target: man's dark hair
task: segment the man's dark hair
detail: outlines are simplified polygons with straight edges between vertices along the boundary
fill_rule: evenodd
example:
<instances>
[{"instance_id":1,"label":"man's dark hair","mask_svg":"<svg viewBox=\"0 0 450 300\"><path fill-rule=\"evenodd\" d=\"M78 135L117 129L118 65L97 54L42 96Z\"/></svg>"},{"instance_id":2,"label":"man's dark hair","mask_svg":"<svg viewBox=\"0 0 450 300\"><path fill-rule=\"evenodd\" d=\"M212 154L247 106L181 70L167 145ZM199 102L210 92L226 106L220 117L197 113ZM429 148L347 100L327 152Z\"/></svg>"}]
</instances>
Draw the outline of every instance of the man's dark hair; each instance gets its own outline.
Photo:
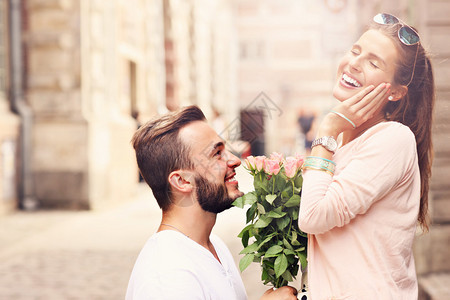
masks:
<instances>
[{"instance_id":1,"label":"man's dark hair","mask_svg":"<svg viewBox=\"0 0 450 300\"><path fill-rule=\"evenodd\" d=\"M140 127L134 135L131 142L135 150L138 165L141 175L150 187L161 209L166 211L169 207L171 202L170 185L168 181L169 174L174 170L183 169L193 169L193 164L189 156L190 150L181 140L179 136L180 129L192 122L197 121L205 121L206 119L202 111L196 106L188 106L177 111L169 113L152 120Z\"/></svg>"}]
</instances>

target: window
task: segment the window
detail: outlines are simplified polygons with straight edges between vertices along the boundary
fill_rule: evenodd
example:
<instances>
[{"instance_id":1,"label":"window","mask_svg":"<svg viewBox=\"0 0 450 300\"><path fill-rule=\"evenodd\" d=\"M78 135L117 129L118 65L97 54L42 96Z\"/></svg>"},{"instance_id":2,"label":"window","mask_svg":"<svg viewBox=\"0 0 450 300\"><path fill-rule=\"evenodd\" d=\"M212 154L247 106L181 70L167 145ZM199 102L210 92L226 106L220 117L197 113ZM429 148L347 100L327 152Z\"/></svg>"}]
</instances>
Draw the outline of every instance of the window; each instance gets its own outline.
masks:
<instances>
[{"instance_id":1,"label":"window","mask_svg":"<svg viewBox=\"0 0 450 300\"><path fill-rule=\"evenodd\" d=\"M243 60L257 60L264 59L265 53L265 51L264 42L260 41L242 41L240 44L240 58Z\"/></svg>"}]
</instances>

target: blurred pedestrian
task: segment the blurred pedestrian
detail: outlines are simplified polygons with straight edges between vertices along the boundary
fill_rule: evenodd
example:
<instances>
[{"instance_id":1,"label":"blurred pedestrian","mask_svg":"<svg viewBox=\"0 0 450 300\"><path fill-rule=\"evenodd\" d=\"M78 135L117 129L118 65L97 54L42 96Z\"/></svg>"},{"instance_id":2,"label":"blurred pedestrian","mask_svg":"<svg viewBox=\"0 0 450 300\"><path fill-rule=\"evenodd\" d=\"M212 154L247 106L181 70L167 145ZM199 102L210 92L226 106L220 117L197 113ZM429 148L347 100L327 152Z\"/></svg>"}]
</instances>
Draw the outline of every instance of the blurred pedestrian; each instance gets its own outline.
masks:
<instances>
[{"instance_id":1,"label":"blurred pedestrian","mask_svg":"<svg viewBox=\"0 0 450 300\"><path fill-rule=\"evenodd\" d=\"M318 128L317 139L312 143L312 156L305 158L302 197L299 220L299 227L308 234L308 269L309 289L313 300L336 299L404 299L413 300L418 298L418 287L412 248L418 222L424 230L428 230L427 215L429 182L432 156L431 128L434 99L434 83L431 62L421 43L417 31L394 16L387 14L378 14L369 28L359 39L341 61L333 94L341 103L325 116ZM337 135L341 135L341 145L336 144Z\"/></svg>"},{"instance_id":2,"label":"blurred pedestrian","mask_svg":"<svg viewBox=\"0 0 450 300\"><path fill-rule=\"evenodd\" d=\"M238 158L225 149L225 142L208 124L201 110L194 105L173 113L167 114L144 125L137 131L132 140L136 154L138 165L145 180L149 184L162 211L162 221L156 233L150 237L139 255L131 275L126 296L126 300L157 299L196 299L235 300L247 299L243 283L232 256L222 240L211 233L216 221L217 214L231 207L232 202L243 194L238 187L235 170L241 163ZM260 299L296 299L296 290L291 287L284 287L276 290L270 289Z\"/></svg>"},{"instance_id":3,"label":"blurred pedestrian","mask_svg":"<svg viewBox=\"0 0 450 300\"><path fill-rule=\"evenodd\" d=\"M297 119L303 138L303 145L306 153L309 154L311 150L312 142L314 139L314 134L315 126L312 126L315 124L316 116L315 112L313 110L305 108L301 108L299 114L298 121Z\"/></svg>"}]
</instances>

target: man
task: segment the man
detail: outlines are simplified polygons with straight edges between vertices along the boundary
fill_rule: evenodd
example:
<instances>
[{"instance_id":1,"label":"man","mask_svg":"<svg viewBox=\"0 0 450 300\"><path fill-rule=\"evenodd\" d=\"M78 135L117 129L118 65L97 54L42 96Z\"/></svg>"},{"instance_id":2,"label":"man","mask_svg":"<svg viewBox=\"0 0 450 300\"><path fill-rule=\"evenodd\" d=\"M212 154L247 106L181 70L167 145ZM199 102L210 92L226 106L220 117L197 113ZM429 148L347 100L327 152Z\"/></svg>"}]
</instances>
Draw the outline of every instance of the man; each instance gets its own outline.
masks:
<instances>
[{"instance_id":1,"label":"man","mask_svg":"<svg viewBox=\"0 0 450 300\"><path fill-rule=\"evenodd\" d=\"M141 174L150 187L162 211L162 221L156 233L147 241L136 262L129 282L126 300L156 299L189 299L238 300L247 299L245 289L230 252L225 245L217 236L211 235L211 231L215 223L217 214L231 207L232 202L244 193L239 190L235 175L235 168L240 165L240 160L225 149L225 143L208 124L201 110L195 106L190 106L179 111L165 115L142 126L135 134L132 140ZM296 290L288 286L275 290L269 289L261 299L296 299Z\"/></svg>"}]
</instances>

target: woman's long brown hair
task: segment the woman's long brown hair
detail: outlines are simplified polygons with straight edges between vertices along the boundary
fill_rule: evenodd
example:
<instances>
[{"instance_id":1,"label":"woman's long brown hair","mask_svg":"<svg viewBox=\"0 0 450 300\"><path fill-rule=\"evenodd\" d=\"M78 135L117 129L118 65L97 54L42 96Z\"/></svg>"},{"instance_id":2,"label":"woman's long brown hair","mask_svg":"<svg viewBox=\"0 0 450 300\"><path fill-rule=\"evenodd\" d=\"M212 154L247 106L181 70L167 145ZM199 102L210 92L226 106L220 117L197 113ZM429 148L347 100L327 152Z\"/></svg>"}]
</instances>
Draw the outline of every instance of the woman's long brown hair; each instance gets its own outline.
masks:
<instances>
[{"instance_id":1,"label":"woman's long brown hair","mask_svg":"<svg viewBox=\"0 0 450 300\"><path fill-rule=\"evenodd\" d=\"M433 110L435 99L435 92L433 72L431 62L427 53L421 44L413 45L405 45L398 39L398 31L401 26L400 24L390 25L386 25L372 24L370 28L379 30L392 38L400 53L395 76L394 82L408 87L408 93L399 101L389 102L385 109L387 119L399 122L409 127L414 134L416 139L419 168L420 168L421 184L420 207L418 221L424 231L428 231L429 227L428 211L429 182L431 175L431 168L433 156L432 137L432 130ZM417 58L414 66L416 51L417 53Z\"/></svg>"}]
</instances>

